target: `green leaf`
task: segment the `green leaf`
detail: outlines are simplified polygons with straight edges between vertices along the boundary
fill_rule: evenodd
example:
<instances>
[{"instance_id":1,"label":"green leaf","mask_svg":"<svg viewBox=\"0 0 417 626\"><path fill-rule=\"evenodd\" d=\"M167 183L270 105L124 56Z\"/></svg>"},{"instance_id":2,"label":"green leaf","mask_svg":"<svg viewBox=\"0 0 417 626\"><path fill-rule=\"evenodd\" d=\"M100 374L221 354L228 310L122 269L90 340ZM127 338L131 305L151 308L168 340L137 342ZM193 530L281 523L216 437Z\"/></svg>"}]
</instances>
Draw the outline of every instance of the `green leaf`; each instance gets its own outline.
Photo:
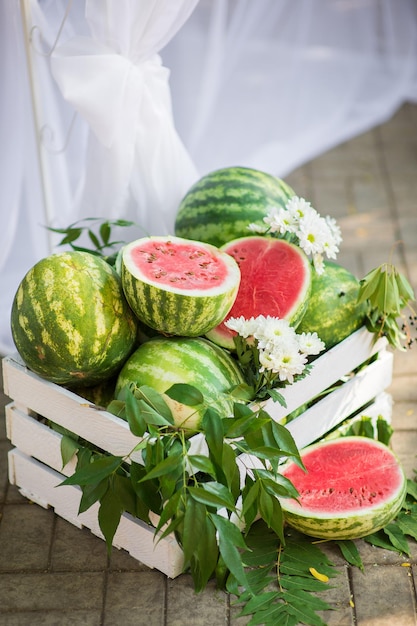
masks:
<instances>
[{"instance_id":1,"label":"green leaf","mask_svg":"<svg viewBox=\"0 0 417 626\"><path fill-rule=\"evenodd\" d=\"M188 384L182 383L176 383L169 388L165 393L171 398L179 402L188 406L195 406L204 403L204 397L200 390L193 386Z\"/></svg>"},{"instance_id":2,"label":"green leaf","mask_svg":"<svg viewBox=\"0 0 417 626\"><path fill-rule=\"evenodd\" d=\"M109 486L110 477L106 477L97 484L87 484L82 487L82 495L80 501L78 513L79 515L89 509L93 504L97 502L103 497L107 490Z\"/></svg>"},{"instance_id":3,"label":"green leaf","mask_svg":"<svg viewBox=\"0 0 417 626\"><path fill-rule=\"evenodd\" d=\"M211 408L207 408L203 416L202 425L210 454L217 465L222 466L223 444L224 431L223 430L223 422L218 412Z\"/></svg>"},{"instance_id":4,"label":"green leaf","mask_svg":"<svg viewBox=\"0 0 417 626\"><path fill-rule=\"evenodd\" d=\"M277 599L281 596L280 592L276 591L269 591L253 597L247 602L245 606L239 614L241 616L249 615L270 606L273 601Z\"/></svg>"},{"instance_id":5,"label":"green leaf","mask_svg":"<svg viewBox=\"0 0 417 626\"><path fill-rule=\"evenodd\" d=\"M379 267L370 271L360 282L360 286L358 296L358 304L371 298L371 297L378 289L380 278L380 269Z\"/></svg>"},{"instance_id":6,"label":"green leaf","mask_svg":"<svg viewBox=\"0 0 417 626\"><path fill-rule=\"evenodd\" d=\"M211 519L207 516L205 516L204 527L201 535L197 543L195 557L198 562L198 584L196 584L196 592L203 590L215 571L219 562L219 553L216 535L216 529ZM217 576L220 572L216 572Z\"/></svg>"},{"instance_id":7,"label":"green leaf","mask_svg":"<svg viewBox=\"0 0 417 626\"><path fill-rule=\"evenodd\" d=\"M104 245L106 246L110 240L111 228L108 221L104 221L100 226L99 231L100 236Z\"/></svg>"},{"instance_id":8,"label":"green leaf","mask_svg":"<svg viewBox=\"0 0 417 626\"><path fill-rule=\"evenodd\" d=\"M140 408L139 402L129 388L126 388L125 392L125 396L126 418L128 422L132 434L139 437L143 437L146 432L147 425L142 413L141 406Z\"/></svg>"},{"instance_id":9,"label":"green leaf","mask_svg":"<svg viewBox=\"0 0 417 626\"><path fill-rule=\"evenodd\" d=\"M206 528L205 524L206 512L206 507L198 501L192 498L187 498L185 506L184 521L183 532L181 536L181 541L184 554L185 563L189 563L191 560L195 552L199 542Z\"/></svg>"},{"instance_id":10,"label":"green leaf","mask_svg":"<svg viewBox=\"0 0 417 626\"><path fill-rule=\"evenodd\" d=\"M412 496L416 501L417 499L417 484L414 480L408 479L407 480L407 493Z\"/></svg>"},{"instance_id":11,"label":"green leaf","mask_svg":"<svg viewBox=\"0 0 417 626\"><path fill-rule=\"evenodd\" d=\"M364 541L376 547L393 551L398 552L398 549L395 547L393 545L386 535L383 530L382 530L375 533L371 533L371 534L364 537Z\"/></svg>"},{"instance_id":12,"label":"green leaf","mask_svg":"<svg viewBox=\"0 0 417 626\"><path fill-rule=\"evenodd\" d=\"M137 399L137 408L139 412L141 420L148 426L152 425L157 426L163 426L168 427L173 425L173 421L172 417L170 422L144 400L140 399ZM131 428L131 423L129 419L129 425Z\"/></svg>"},{"instance_id":13,"label":"green leaf","mask_svg":"<svg viewBox=\"0 0 417 626\"><path fill-rule=\"evenodd\" d=\"M143 385L135 389L134 393L135 397L143 400L166 420L170 424L174 424L174 422L171 410L165 401L162 395L151 387Z\"/></svg>"},{"instance_id":14,"label":"green leaf","mask_svg":"<svg viewBox=\"0 0 417 626\"><path fill-rule=\"evenodd\" d=\"M64 435L61 437L60 447L62 462L62 468L64 468L72 459L81 446L72 436Z\"/></svg>"},{"instance_id":15,"label":"green leaf","mask_svg":"<svg viewBox=\"0 0 417 626\"><path fill-rule=\"evenodd\" d=\"M397 271L395 273L395 277L399 293L400 296L405 303L409 301L415 301L415 295L413 289L408 280L404 275Z\"/></svg>"},{"instance_id":16,"label":"green leaf","mask_svg":"<svg viewBox=\"0 0 417 626\"><path fill-rule=\"evenodd\" d=\"M289 606L294 606L298 605L308 607L315 610L328 610L331 608L328 603L324 601L320 598L314 594L311 594L302 589L287 589L282 595L282 599L287 602Z\"/></svg>"},{"instance_id":17,"label":"green leaf","mask_svg":"<svg viewBox=\"0 0 417 626\"><path fill-rule=\"evenodd\" d=\"M194 471L206 473L214 478L215 476L215 470L213 464L209 458L203 455L188 455L188 460L192 467Z\"/></svg>"},{"instance_id":18,"label":"green leaf","mask_svg":"<svg viewBox=\"0 0 417 626\"><path fill-rule=\"evenodd\" d=\"M395 523L390 523L383 528L383 531L387 534L393 546L399 551L409 556L410 556L410 549L406 538L400 527Z\"/></svg>"},{"instance_id":19,"label":"green leaf","mask_svg":"<svg viewBox=\"0 0 417 626\"><path fill-rule=\"evenodd\" d=\"M280 576L280 584L282 588L294 590L299 589L306 591L318 592L323 591L329 588L328 583L322 581L317 579L312 576L309 579L308 577L291 575L292 576Z\"/></svg>"},{"instance_id":20,"label":"green leaf","mask_svg":"<svg viewBox=\"0 0 417 626\"><path fill-rule=\"evenodd\" d=\"M108 551L110 552L112 545L113 539L119 524L123 510L117 494L110 486L109 488L101 499L98 514L98 518L100 529L104 535Z\"/></svg>"},{"instance_id":21,"label":"green leaf","mask_svg":"<svg viewBox=\"0 0 417 626\"><path fill-rule=\"evenodd\" d=\"M396 519L398 525L403 534L408 535L412 537L417 541L417 518L401 510Z\"/></svg>"},{"instance_id":22,"label":"green leaf","mask_svg":"<svg viewBox=\"0 0 417 626\"><path fill-rule=\"evenodd\" d=\"M102 247L99 241L99 240L93 231L89 230L88 231L88 235L90 239L90 240L97 251L101 250Z\"/></svg>"},{"instance_id":23,"label":"green leaf","mask_svg":"<svg viewBox=\"0 0 417 626\"><path fill-rule=\"evenodd\" d=\"M297 465L303 469L305 468L301 460L298 448L293 437L288 429L284 426L272 420L272 428L275 439L281 450L286 451L289 457L291 457Z\"/></svg>"},{"instance_id":24,"label":"green leaf","mask_svg":"<svg viewBox=\"0 0 417 626\"><path fill-rule=\"evenodd\" d=\"M60 485L79 485L96 484L116 471L123 461L123 457L111 456L102 456L104 457L95 458L92 463L78 470L71 476L65 479Z\"/></svg>"},{"instance_id":25,"label":"green leaf","mask_svg":"<svg viewBox=\"0 0 417 626\"><path fill-rule=\"evenodd\" d=\"M338 546L343 556L348 563L357 567L363 571L363 563L358 549L356 545L353 541L349 540L336 540L335 542Z\"/></svg>"},{"instance_id":26,"label":"green leaf","mask_svg":"<svg viewBox=\"0 0 417 626\"><path fill-rule=\"evenodd\" d=\"M393 432L393 428L382 416L378 416L376 424L377 434L377 438L379 442L386 444L384 445L389 445Z\"/></svg>"},{"instance_id":27,"label":"green leaf","mask_svg":"<svg viewBox=\"0 0 417 626\"><path fill-rule=\"evenodd\" d=\"M192 498L197 501L208 506L219 507L225 507L231 511L235 511L235 503L231 493L225 486L217 482L214 481L210 482L202 483L197 487L188 486L188 491Z\"/></svg>"},{"instance_id":28,"label":"green leaf","mask_svg":"<svg viewBox=\"0 0 417 626\"><path fill-rule=\"evenodd\" d=\"M178 471L178 467L181 467L183 460L178 453L167 457L146 473L146 475L140 479L139 483L140 482L148 481L168 474L175 471Z\"/></svg>"},{"instance_id":29,"label":"green leaf","mask_svg":"<svg viewBox=\"0 0 417 626\"><path fill-rule=\"evenodd\" d=\"M229 520L216 514L210 513L210 517L218 532L218 540L219 550L227 567L241 586L242 584L246 589L250 591L250 586L245 572L240 553L238 548L247 549L241 533L237 527Z\"/></svg>"},{"instance_id":30,"label":"green leaf","mask_svg":"<svg viewBox=\"0 0 417 626\"><path fill-rule=\"evenodd\" d=\"M322 619L316 614L314 608L301 602L298 604L287 602L292 599L288 597L286 606L288 612L296 618L299 622L313 626L326 626ZM331 608L327 603L327 609Z\"/></svg>"}]
</instances>

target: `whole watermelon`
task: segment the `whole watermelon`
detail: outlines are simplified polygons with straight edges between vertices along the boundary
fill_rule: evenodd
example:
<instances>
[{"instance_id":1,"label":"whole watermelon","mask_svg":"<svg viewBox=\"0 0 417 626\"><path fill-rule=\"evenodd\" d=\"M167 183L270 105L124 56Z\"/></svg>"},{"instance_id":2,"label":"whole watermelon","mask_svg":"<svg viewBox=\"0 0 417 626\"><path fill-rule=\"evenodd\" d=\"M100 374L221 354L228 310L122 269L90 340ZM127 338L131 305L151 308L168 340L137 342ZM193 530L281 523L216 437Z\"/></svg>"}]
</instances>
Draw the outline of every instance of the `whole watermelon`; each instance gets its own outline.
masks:
<instances>
[{"instance_id":1,"label":"whole watermelon","mask_svg":"<svg viewBox=\"0 0 417 626\"><path fill-rule=\"evenodd\" d=\"M243 376L237 362L224 350L206 339L199 337L164 337L160 336L149 339L134 351L121 370L116 383L115 398L123 400L125 396L124 390L132 383L138 386L146 385L163 394L174 384L183 383L195 386L200 390L208 404L222 413L228 413L232 408L228 393L234 387L244 382ZM189 407L164 397L170 406L176 426L191 429L198 427L206 407L202 405Z\"/></svg>"},{"instance_id":2,"label":"whole watermelon","mask_svg":"<svg viewBox=\"0 0 417 626\"><path fill-rule=\"evenodd\" d=\"M358 304L359 281L350 271L338 264L328 261L324 261L325 271L321 274L313 272L311 291L306 310L296 332L316 332L328 350L364 325L367 309L366 303Z\"/></svg>"},{"instance_id":3,"label":"whole watermelon","mask_svg":"<svg viewBox=\"0 0 417 626\"><path fill-rule=\"evenodd\" d=\"M207 242L219 247L232 240L249 234L248 225L253 222L260 226L265 226L263 219L271 209L284 207L288 200L296 194L284 181L268 173L255 169L237 166L233 166L214 171L204 176L191 187L182 200L178 209L175 224L175 234L180 237Z\"/></svg>"},{"instance_id":4,"label":"whole watermelon","mask_svg":"<svg viewBox=\"0 0 417 626\"><path fill-rule=\"evenodd\" d=\"M29 368L42 377L52 382L70 387L91 386L107 379L116 374L134 347L136 341L137 327L136 319L124 296L119 275L102 258L86 252L71 251L52 255L41 260L31 268L21 282L14 297L11 314L12 335L18 352Z\"/></svg>"}]
</instances>

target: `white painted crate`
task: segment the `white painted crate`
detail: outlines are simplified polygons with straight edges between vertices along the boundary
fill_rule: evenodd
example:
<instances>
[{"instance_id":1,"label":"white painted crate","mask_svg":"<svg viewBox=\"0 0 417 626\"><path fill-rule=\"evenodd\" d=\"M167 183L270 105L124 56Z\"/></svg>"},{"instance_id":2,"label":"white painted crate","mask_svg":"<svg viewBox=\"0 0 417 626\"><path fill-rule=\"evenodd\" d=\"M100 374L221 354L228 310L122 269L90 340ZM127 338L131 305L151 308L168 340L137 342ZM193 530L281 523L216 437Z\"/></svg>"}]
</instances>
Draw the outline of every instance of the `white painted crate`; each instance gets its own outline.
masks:
<instances>
[{"instance_id":1,"label":"white painted crate","mask_svg":"<svg viewBox=\"0 0 417 626\"><path fill-rule=\"evenodd\" d=\"M75 433L100 448L116 455L125 456L136 446L138 440L130 431L126 422L96 407L74 393L42 379L26 368L17 354L3 359L4 392L13 400L6 408L7 435L14 447L9 454L9 478L11 483L17 486L23 495L44 507L53 507L56 513L76 526L89 528L96 535L102 537L97 520L97 505L78 516L78 511L81 492L77 486L63 486L56 488L66 475L71 475L75 468L75 459L63 469L60 450L61 436L36 418L41 416ZM365 415L378 415L379 405L386 407L383 398L392 378L392 354L386 350L386 340L374 341L374 336L363 328L358 331L317 359L311 372L306 378L283 390L287 408L269 400L266 408L273 418L279 421L287 414L339 382L335 389L287 425L300 449L320 438L346 419L366 407ZM125 549L135 558L150 567L155 568L172 578L180 574L183 566L182 553L174 537L168 537L158 543L154 542L154 530L141 521L125 513L113 541L115 547ZM375 354L379 357L352 376L353 371ZM131 457L140 462L139 454Z\"/></svg>"}]
</instances>

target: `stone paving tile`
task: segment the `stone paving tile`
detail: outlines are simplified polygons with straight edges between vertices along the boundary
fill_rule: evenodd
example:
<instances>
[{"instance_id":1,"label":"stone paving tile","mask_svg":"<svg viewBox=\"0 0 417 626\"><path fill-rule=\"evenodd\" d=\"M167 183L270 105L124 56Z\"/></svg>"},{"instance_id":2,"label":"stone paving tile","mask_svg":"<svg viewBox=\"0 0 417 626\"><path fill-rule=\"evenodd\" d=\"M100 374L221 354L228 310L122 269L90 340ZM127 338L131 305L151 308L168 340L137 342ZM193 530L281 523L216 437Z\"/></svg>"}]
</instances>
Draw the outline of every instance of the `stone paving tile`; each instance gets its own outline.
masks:
<instances>
[{"instance_id":1,"label":"stone paving tile","mask_svg":"<svg viewBox=\"0 0 417 626\"><path fill-rule=\"evenodd\" d=\"M390 565L382 566L366 566L364 573L356 569L352 569L352 583L354 598L356 620L358 624L385 626L415 626L416 622L415 602L413 601L411 577L409 569L400 566Z\"/></svg>"},{"instance_id":2,"label":"stone paving tile","mask_svg":"<svg viewBox=\"0 0 417 626\"><path fill-rule=\"evenodd\" d=\"M86 528L79 529L57 516L51 553L51 569L54 571L81 571L85 570L94 571L99 571L105 569L107 565L107 552L105 544L102 540L94 535Z\"/></svg>"},{"instance_id":3,"label":"stone paving tile","mask_svg":"<svg viewBox=\"0 0 417 626\"><path fill-rule=\"evenodd\" d=\"M75 607L66 611L57 610L55 611L22 611L2 614L0 608L0 626L82 626L101 626L102 622L101 611L82 611Z\"/></svg>"},{"instance_id":4,"label":"stone paving tile","mask_svg":"<svg viewBox=\"0 0 417 626\"><path fill-rule=\"evenodd\" d=\"M317 595L331 606L333 610L318 611L318 615L325 621L328 626L353 626L354 622L354 614L350 605L351 593L347 567L338 567L338 577L329 581L329 589Z\"/></svg>"},{"instance_id":5,"label":"stone paving tile","mask_svg":"<svg viewBox=\"0 0 417 626\"><path fill-rule=\"evenodd\" d=\"M168 581L167 590L167 623L171 626L205 626L209 624L212 626L222 626L227 623L228 601L226 594L216 588L214 583L210 583L204 593L195 594L190 576L185 575L174 581Z\"/></svg>"},{"instance_id":6,"label":"stone paving tile","mask_svg":"<svg viewBox=\"0 0 417 626\"><path fill-rule=\"evenodd\" d=\"M87 572L79 573L63 573L22 572L16 573L0 574L0 615L13 611L57 611L68 612L75 608L79 610L88 610L101 611L103 602L103 592L104 574Z\"/></svg>"},{"instance_id":7,"label":"stone paving tile","mask_svg":"<svg viewBox=\"0 0 417 626\"><path fill-rule=\"evenodd\" d=\"M121 573L111 572L108 577L106 594L104 626L114 626L119 623L125 626L165 626L166 579L160 572L149 571L143 572L125 572Z\"/></svg>"},{"instance_id":8,"label":"stone paving tile","mask_svg":"<svg viewBox=\"0 0 417 626\"><path fill-rule=\"evenodd\" d=\"M18 504L5 507L0 527L0 571L10 571L34 569L42 570L48 567L53 526L55 522L55 517L52 511L43 509L38 506L29 504Z\"/></svg>"}]
</instances>

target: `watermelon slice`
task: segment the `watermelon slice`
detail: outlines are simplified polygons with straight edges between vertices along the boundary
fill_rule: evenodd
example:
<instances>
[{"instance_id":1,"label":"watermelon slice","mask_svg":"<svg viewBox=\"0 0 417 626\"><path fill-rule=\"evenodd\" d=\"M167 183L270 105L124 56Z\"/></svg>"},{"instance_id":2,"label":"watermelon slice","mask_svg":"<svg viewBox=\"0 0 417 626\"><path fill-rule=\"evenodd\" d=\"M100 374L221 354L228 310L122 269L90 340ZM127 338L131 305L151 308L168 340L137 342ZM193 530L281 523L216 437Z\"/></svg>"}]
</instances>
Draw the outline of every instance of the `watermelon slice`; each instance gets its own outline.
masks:
<instances>
[{"instance_id":1,"label":"watermelon slice","mask_svg":"<svg viewBox=\"0 0 417 626\"><path fill-rule=\"evenodd\" d=\"M356 539L378 531L392 521L401 509L406 493L406 478L400 464L391 450L383 444L370 438L351 436L318 443L304 449L300 454L307 472L305 472L293 462L284 467L282 474L292 482L300 494L298 501L291 499L282 499L281 503L287 523L303 533L314 537L328 539Z\"/></svg>"},{"instance_id":2,"label":"watermelon slice","mask_svg":"<svg viewBox=\"0 0 417 626\"><path fill-rule=\"evenodd\" d=\"M299 324L306 309L309 295L311 290L312 274L311 265L305 253L298 247L284 240L260 236L250 236L236 239L224 245L222 249L236 260L241 272L241 281L235 302L224 320L207 334L208 338L222 347L230 349L234 348L233 336L237 333L227 328L225 322L232 317L237 318L241 316L247 319L261 315L287 319L294 328Z\"/></svg>"},{"instance_id":3,"label":"watermelon slice","mask_svg":"<svg viewBox=\"0 0 417 626\"><path fill-rule=\"evenodd\" d=\"M156 236L143 238L130 243L123 248L121 270L123 289L127 300L140 322L161 333L170 335L191 336L203 335L220 322L230 309L236 297L240 280L240 273L238 265L229 255L210 244L188 240L177 237Z\"/></svg>"}]
</instances>

